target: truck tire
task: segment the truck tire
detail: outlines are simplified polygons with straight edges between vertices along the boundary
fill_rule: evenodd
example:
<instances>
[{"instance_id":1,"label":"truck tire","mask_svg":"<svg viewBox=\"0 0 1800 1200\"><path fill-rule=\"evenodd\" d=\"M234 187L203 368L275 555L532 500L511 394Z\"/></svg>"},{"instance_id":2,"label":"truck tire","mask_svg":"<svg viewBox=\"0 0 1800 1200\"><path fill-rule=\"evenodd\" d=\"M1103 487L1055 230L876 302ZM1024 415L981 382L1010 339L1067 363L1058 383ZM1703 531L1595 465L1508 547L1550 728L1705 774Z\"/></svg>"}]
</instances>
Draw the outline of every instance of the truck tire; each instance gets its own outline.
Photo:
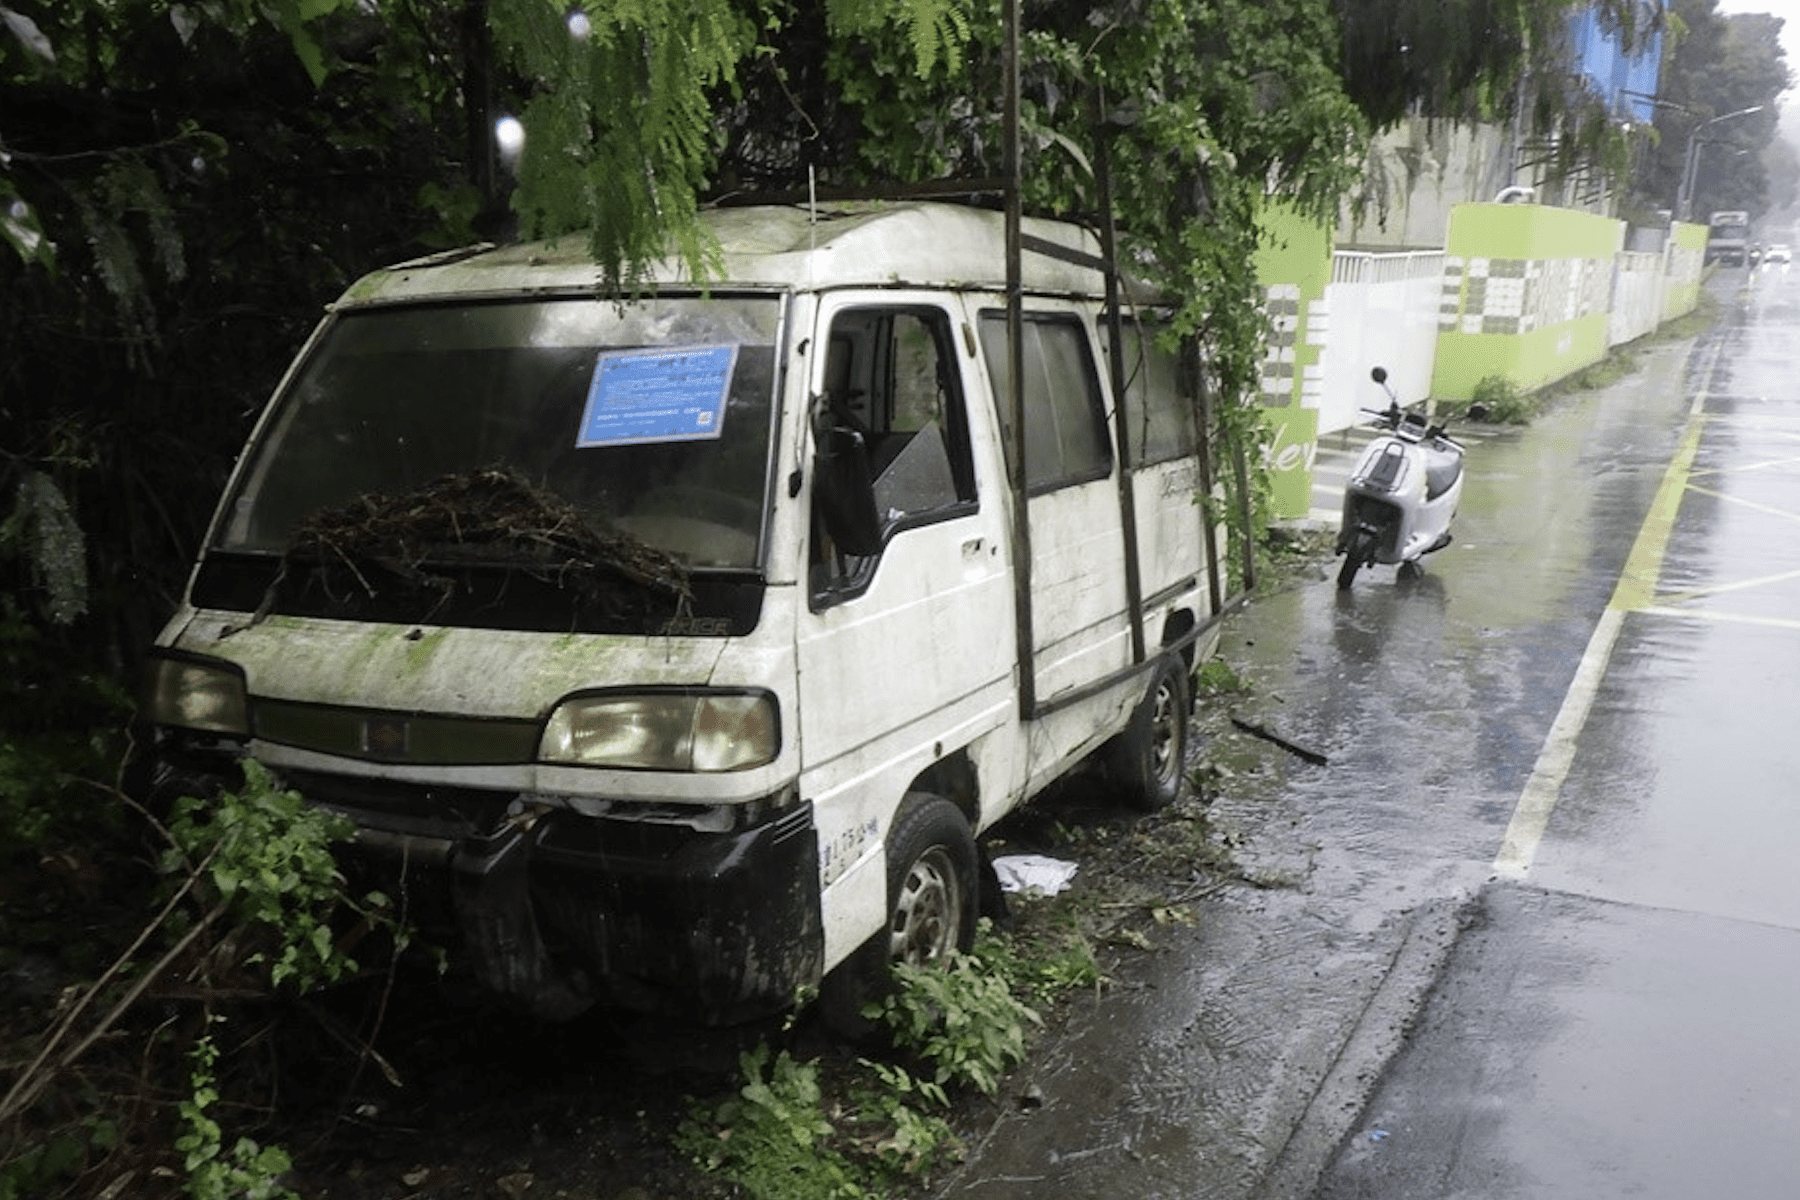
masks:
<instances>
[{"instance_id":1,"label":"truck tire","mask_svg":"<svg viewBox=\"0 0 1800 1200\"><path fill-rule=\"evenodd\" d=\"M979 906L978 857L969 823L951 801L932 793L911 792L902 800L886 839L888 918L886 926L826 976L821 986L818 1006L826 1027L849 1040L867 1040L877 1027L862 1011L891 992L891 965L900 961L916 967L945 957L952 950L967 951L973 944Z\"/></svg>"},{"instance_id":2,"label":"truck tire","mask_svg":"<svg viewBox=\"0 0 1800 1200\"><path fill-rule=\"evenodd\" d=\"M1106 771L1125 803L1143 812L1155 812L1178 800L1185 782L1190 706L1185 665L1179 657L1171 655L1160 659L1152 674L1150 687L1124 731L1108 742L1103 751Z\"/></svg>"}]
</instances>

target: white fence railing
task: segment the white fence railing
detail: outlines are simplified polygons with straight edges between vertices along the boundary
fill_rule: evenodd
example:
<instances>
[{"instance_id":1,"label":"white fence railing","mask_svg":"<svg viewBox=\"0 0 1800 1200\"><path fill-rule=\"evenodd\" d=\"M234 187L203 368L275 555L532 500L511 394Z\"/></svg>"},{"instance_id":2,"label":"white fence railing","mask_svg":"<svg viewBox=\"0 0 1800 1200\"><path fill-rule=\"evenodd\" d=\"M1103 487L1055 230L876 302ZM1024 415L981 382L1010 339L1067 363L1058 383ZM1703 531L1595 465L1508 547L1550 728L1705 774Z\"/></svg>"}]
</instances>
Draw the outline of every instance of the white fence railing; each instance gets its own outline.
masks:
<instances>
[{"instance_id":1,"label":"white fence railing","mask_svg":"<svg viewBox=\"0 0 1800 1200\"><path fill-rule=\"evenodd\" d=\"M1609 346L1619 346L1655 330L1662 321L1665 289L1665 258L1661 253L1624 252L1616 255L1611 303L1609 309L1608 332Z\"/></svg>"},{"instance_id":2,"label":"white fence railing","mask_svg":"<svg viewBox=\"0 0 1800 1200\"><path fill-rule=\"evenodd\" d=\"M1386 395L1368 378L1371 367L1384 366L1401 404L1419 403L1429 398L1436 353L1444 255L1440 252L1377 253L1338 250L1333 256L1330 284L1307 317L1308 339L1321 348L1316 367L1309 368L1303 387L1306 405L1318 408L1320 434L1352 427L1364 419L1360 408L1384 406ZM1611 293L1607 297L1609 346L1621 345L1653 331L1662 323L1670 268L1663 254L1625 251L1616 255L1609 289L1604 275L1592 282Z\"/></svg>"},{"instance_id":3,"label":"white fence railing","mask_svg":"<svg viewBox=\"0 0 1800 1200\"><path fill-rule=\"evenodd\" d=\"M1340 250L1333 255L1331 282L1308 318L1309 339L1321 347L1317 366L1309 369L1305 383L1306 403L1318 407L1320 434L1349 428L1363 420L1360 407L1385 407L1386 395L1369 379L1370 369L1383 365L1402 404L1424 401L1430 392L1437 339L1443 260L1442 252L1373 253Z\"/></svg>"}]
</instances>

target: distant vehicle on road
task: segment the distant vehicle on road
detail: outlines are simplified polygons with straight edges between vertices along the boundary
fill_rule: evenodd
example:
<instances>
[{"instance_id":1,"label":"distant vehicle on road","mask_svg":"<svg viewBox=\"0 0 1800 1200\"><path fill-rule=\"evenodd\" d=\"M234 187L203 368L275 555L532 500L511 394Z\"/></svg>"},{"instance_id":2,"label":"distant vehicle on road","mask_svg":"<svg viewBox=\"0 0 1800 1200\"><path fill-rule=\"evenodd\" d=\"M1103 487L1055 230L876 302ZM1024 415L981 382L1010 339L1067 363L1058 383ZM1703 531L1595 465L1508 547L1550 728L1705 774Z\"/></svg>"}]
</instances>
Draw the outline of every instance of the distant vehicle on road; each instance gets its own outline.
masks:
<instances>
[{"instance_id":1,"label":"distant vehicle on road","mask_svg":"<svg viewBox=\"0 0 1800 1200\"><path fill-rule=\"evenodd\" d=\"M1787 244L1776 243L1769 246L1764 256L1764 262L1771 263L1789 264L1791 260L1791 249Z\"/></svg>"},{"instance_id":2,"label":"distant vehicle on road","mask_svg":"<svg viewBox=\"0 0 1800 1200\"><path fill-rule=\"evenodd\" d=\"M1749 243L1749 213L1738 210L1713 211L1709 219L1709 235L1705 259L1709 263L1716 262L1724 266L1746 266Z\"/></svg>"}]
</instances>

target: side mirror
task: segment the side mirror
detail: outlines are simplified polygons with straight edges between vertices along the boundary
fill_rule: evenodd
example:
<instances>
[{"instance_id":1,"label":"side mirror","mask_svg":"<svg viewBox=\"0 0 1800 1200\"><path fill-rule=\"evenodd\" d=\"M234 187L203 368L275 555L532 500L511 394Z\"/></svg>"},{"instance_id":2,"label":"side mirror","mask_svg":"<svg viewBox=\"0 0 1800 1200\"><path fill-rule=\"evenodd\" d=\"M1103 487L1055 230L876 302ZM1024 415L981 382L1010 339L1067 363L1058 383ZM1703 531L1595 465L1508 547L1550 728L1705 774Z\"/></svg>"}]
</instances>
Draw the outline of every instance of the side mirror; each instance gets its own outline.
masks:
<instances>
[{"instance_id":1,"label":"side mirror","mask_svg":"<svg viewBox=\"0 0 1800 1200\"><path fill-rule=\"evenodd\" d=\"M822 423L815 427L816 448L814 458L814 507L829 538L846 554L862 557L878 554L882 543L882 524L875 500L867 443L858 431L844 426Z\"/></svg>"},{"instance_id":2,"label":"side mirror","mask_svg":"<svg viewBox=\"0 0 1800 1200\"><path fill-rule=\"evenodd\" d=\"M1388 375L1384 367L1376 366L1371 371L1370 378L1378 384L1385 384Z\"/></svg>"}]
</instances>

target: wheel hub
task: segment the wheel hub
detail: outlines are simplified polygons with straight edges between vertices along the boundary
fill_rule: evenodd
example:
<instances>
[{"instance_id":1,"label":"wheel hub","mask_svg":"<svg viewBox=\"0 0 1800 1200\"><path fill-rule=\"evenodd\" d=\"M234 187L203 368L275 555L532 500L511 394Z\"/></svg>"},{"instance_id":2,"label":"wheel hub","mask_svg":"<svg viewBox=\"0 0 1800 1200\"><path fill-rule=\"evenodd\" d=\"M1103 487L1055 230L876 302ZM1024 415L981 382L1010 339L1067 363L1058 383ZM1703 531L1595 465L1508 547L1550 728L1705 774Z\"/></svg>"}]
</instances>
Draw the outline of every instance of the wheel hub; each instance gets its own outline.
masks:
<instances>
[{"instance_id":1,"label":"wheel hub","mask_svg":"<svg viewBox=\"0 0 1800 1200\"><path fill-rule=\"evenodd\" d=\"M915 966L941 957L956 946L956 918L961 909L957 878L948 853L941 847L933 847L920 857L908 872L897 899L891 931L891 958Z\"/></svg>"}]
</instances>

